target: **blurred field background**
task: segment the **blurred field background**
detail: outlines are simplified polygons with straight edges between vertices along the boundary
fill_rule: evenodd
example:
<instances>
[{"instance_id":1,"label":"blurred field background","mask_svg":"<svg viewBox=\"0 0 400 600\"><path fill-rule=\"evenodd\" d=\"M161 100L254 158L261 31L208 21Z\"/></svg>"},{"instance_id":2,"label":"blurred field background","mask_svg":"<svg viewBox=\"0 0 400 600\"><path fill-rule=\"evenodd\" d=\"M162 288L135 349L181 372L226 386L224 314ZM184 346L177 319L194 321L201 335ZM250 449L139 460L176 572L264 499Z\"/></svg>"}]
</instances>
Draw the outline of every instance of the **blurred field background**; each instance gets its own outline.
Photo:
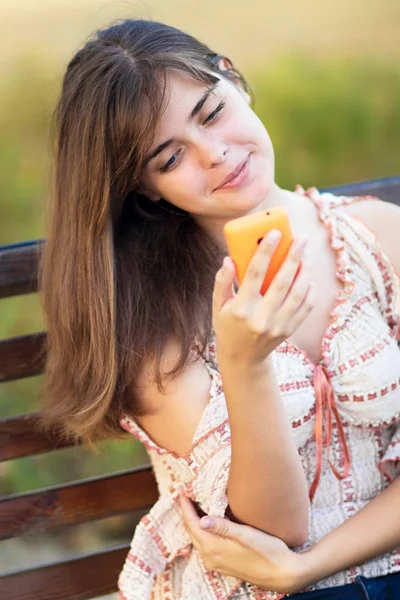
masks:
<instances>
[{"instance_id":1,"label":"blurred field background","mask_svg":"<svg viewBox=\"0 0 400 600\"><path fill-rule=\"evenodd\" d=\"M400 173L400 0L323 0L279 0L201 0L151 0L110 2L97 0L0 0L0 244L45 237L45 206L48 199L52 144L50 122L66 64L92 31L118 18L149 18L180 27L204 40L215 50L228 56L243 72L253 86L256 100L255 107L272 137L276 155L276 178L281 186L291 189L297 184L321 187ZM140 443L129 441L103 445L99 457L82 450L64 450L50 455L18 460L0 465L0 495L7 495L132 467L148 460ZM106 542L128 540L132 532L127 518L82 526L73 538L67 530L55 536L0 543L0 566L2 571L54 558L55 554L94 549ZM42 325L39 303L36 295L0 301L0 338L41 330ZM40 406L40 378L0 385L0 415L5 416L34 411Z\"/></svg>"}]
</instances>

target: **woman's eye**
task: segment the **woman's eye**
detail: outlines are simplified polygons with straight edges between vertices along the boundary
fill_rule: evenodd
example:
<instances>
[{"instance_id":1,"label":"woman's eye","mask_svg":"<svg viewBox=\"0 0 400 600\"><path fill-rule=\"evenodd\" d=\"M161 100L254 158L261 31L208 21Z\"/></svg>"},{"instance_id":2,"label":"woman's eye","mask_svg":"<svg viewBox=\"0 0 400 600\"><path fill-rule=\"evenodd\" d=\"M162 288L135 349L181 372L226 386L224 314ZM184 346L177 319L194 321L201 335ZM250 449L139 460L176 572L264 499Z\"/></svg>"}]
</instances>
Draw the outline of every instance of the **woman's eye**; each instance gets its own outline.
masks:
<instances>
[{"instance_id":1,"label":"woman's eye","mask_svg":"<svg viewBox=\"0 0 400 600\"><path fill-rule=\"evenodd\" d=\"M170 170L171 167L175 165L176 162L179 155L180 151L178 151L170 158L164 166L160 168L160 170L163 174L164 173Z\"/></svg>"},{"instance_id":2,"label":"woman's eye","mask_svg":"<svg viewBox=\"0 0 400 600\"><path fill-rule=\"evenodd\" d=\"M225 106L225 102L221 101L220 103L214 111L210 113L204 121L203 124L204 125L208 123L213 121Z\"/></svg>"}]
</instances>

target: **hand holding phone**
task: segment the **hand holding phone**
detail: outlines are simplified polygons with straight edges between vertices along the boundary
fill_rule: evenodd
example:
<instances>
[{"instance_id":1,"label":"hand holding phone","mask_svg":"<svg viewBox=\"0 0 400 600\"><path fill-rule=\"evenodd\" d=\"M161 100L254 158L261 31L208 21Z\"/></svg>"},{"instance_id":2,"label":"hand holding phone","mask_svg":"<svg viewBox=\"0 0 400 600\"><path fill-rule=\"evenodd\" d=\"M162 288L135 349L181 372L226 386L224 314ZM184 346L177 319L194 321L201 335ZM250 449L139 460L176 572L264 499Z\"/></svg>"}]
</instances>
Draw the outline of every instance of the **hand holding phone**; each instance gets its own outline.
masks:
<instances>
[{"instance_id":1,"label":"hand holding phone","mask_svg":"<svg viewBox=\"0 0 400 600\"><path fill-rule=\"evenodd\" d=\"M216 275L213 297L213 326L217 337L218 357L220 362L240 362L248 366L262 363L273 350L296 330L312 309L316 293L315 285L310 280L308 269L300 267L303 256L305 240L293 240L287 212L277 208L261 213L246 216L226 224L225 233L231 257L224 260L224 265ZM271 230L278 230L281 234L280 241L271 241ZM237 292L234 291L233 285L235 274L240 284Z\"/></svg>"},{"instance_id":2,"label":"hand holding phone","mask_svg":"<svg viewBox=\"0 0 400 600\"><path fill-rule=\"evenodd\" d=\"M282 264L291 246L293 239L288 213L285 209L276 207L232 220L225 224L224 233L230 255L235 263L237 280L241 284L251 260L263 238L272 230L277 230L281 232L281 238L269 263L260 291L261 295L265 294L269 286Z\"/></svg>"}]
</instances>

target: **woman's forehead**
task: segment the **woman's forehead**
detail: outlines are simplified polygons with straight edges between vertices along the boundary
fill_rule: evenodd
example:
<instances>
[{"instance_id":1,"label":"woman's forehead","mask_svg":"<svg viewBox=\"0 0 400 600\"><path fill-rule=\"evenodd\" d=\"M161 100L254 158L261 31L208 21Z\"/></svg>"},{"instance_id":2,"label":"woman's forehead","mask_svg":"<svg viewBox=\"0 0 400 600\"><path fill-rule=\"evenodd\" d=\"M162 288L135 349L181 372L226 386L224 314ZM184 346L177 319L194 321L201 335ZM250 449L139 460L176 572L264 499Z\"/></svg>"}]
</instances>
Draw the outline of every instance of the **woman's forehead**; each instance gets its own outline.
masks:
<instances>
[{"instance_id":1,"label":"woman's forehead","mask_svg":"<svg viewBox=\"0 0 400 600\"><path fill-rule=\"evenodd\" d=\"M214 87L214 84L208 84L193 77L185 73L176 72L172 71L166 77L166 105L167 109L176 107L180 105L187 104L192 100L198 96L201 96L207 88Z\"/></svg>"},{"instance_id":2,"label":"woman's forehead","mask_svg":"<svg viewBox=\"0 0 400 600\"><path fill-rule=\"evenodd\" d=\"M189 118L192 111L196 105L209 90L211 90L210 98L213 92L223 84L218 76L216 79L220 80L215 83L206 83L184 73L172 72L167 75L165 94L164 110L160 120L159 129L173 122L182 122Z\"/></svg>"}]
</instances>

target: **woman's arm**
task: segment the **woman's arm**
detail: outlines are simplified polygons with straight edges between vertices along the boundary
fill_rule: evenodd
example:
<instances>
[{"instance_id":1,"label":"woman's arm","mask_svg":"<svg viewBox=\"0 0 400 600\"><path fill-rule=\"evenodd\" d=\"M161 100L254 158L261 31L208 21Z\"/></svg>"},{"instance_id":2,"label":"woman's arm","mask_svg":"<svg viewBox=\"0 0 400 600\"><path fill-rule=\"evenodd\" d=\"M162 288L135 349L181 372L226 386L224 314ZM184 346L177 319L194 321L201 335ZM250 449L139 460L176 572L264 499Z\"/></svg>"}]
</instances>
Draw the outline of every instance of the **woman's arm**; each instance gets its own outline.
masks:
<instances>
[{"instance_id":1,"label":"woman's arm","mask_svg":"<svg viewBox=\"0 0 400 600\"><path fill-rule=\"evenodd\" d=\"M360 511L309 549L299 553L293 552L279 539L247 526L241 525L219 517L207 517L199 518L189 500L182 497L181 502L185 522L195 547L201 552L207 568L240 578L272 591L291 593L303 590L308 586L337 572L355 566L400 546L400 477L383 492ZM206 527L209 520L211 527Z\"/></svg>"},{"instance_id":2,"label":"woman's arm","mask_svg":"<svg viewBox=\"0 0 400 600\"><path fill-rule=\"evenodd\" d=\"M299 269L306 241L296 240L264 296L260 295L261 286L276 244L266 235L253 257L237 293L233 291L235 269L232 259L225 259L224 266L217 275L213 298L213 323L217 338L218 362L223 383L231 431L231 462L227 492L230 510L235 519L282 538L289 546L298 546L304 543L308 536L309 499L306 478L284 407L271 356L272 351L285 339L293 333L312 309L315 293L306 268Z\"/></svg>"},{"instance_id":3,"label":"woman's arm","mask_svg":"<svg viewBox=\"0 0 400 600\"><path fill-rule=\"evenodd\" d=\"M302 554L305 583L308 584L318 581L344 569L361 564L366 561L400 546L400 478L397 478L389 487L355 515L329 534L310 549Z\"/></svg>"},{"instance_id":4,"label":"woman's arm","mask_svg":"<svg viewBox=\"0 0 400 600\"><path fill-rule=\"evenodd\" d=\"M235 363L226 365L220 360L219 364L223 382L230 422L232 455L228 486L229 508L234 519L281 538L291 547L302 545L308 537L308 490L300 457L291 432L291 425L287 418L271 359L257 367L242 369Z\"/></svg>"}]
</instances>

